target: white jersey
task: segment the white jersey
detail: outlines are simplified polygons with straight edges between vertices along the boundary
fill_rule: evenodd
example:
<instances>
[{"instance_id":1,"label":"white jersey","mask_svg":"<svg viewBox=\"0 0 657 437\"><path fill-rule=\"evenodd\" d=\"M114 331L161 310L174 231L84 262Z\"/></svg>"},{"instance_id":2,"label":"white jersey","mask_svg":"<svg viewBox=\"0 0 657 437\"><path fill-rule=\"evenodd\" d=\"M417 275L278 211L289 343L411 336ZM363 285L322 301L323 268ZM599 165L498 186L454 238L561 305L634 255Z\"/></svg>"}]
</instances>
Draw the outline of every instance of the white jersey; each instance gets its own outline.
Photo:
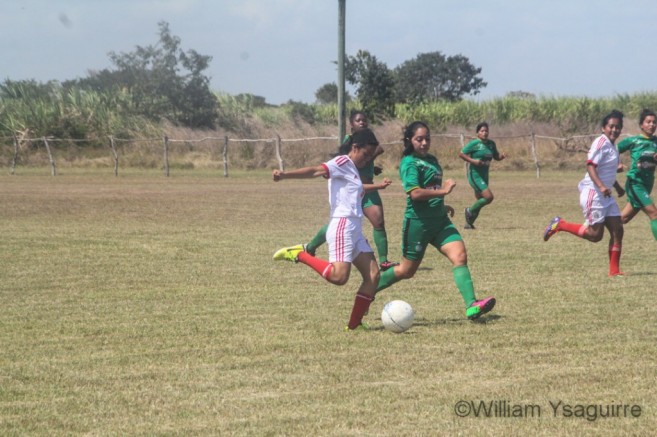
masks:
<instances>
[{"instance_id":1,"label":"white jersey","mask_svg":"<svg viewBox=\"0 0 657 437\"><path fill-rule=\"evenodd\" d=\"M343 217L360 218L363 216L362 207L362 199L364 194L363 185L357 167L347 155L340 155L323 164L322 164L327 171L330 211L330 218Z\"/></svg>"},{"instance_id":2,"label":"white jersey","mask_svg":"<svg viewBox=\"0 0 657 437\"><path fill-rule=\"evenodd\" d=\"M617 169L619 162L619 154L617 149L613 143L604 134L594 140L588 153L587 161L587 165L591 164L595 166L599 177L604 186L611 189L616 181ZM598 188L592 180L588 172L578 185L581 192L584 188L592 188L598 191Z\"/></svg>"}]
</instances>

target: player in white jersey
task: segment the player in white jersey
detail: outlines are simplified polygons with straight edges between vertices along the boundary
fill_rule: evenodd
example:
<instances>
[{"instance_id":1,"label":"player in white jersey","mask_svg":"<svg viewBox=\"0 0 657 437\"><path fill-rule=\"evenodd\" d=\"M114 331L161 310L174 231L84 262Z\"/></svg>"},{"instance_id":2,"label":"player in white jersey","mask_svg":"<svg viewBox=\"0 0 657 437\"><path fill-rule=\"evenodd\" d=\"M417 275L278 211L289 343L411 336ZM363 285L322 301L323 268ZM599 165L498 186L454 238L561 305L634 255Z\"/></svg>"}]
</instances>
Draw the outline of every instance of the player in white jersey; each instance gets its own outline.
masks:
<instances>
[{"instance_id":1,"label":"player in white jersey","mask_svg":"<svg viewBox=\"0 0 657 437\"><path fill-rule=\"evenodd\" d=\"M380 274L378 266L371 247L363 235L361 224L363 214L362 207L362 197L366 191L384 189L392 182L386 178L382 183L363 185L358 170L371 160L379 143L370 129L364 129L353 134L351 141L341 146L340 154L329 161L317 166L288 171L274 170L273 175L274 182L289 178L310 178L322 176L328 179L330 212L330 220L327 232L327 240L329 248L329 261L320 259L306 252L303 245L282 248L274 254L274 260L285 260L302 263L311 267L329 282L338 285L343 285L348 281L352 263L362 275L363 280L357 293L347 329L352 330L364 327L361 320L373 301Z\"/></svg>"},{"instance_id":2,"label":"player in white jersey","mask_svg":"<svg viewBox=\"0 0 657 437\"><path fill-rule=\"evenodd\" d=\"M585 224L580 224L567 222L559 217L555 217L546 228L543 235L544 241L548 241L556 232L565 231L592 242L598 242L602 240L605 226L609 231L610 235L609 250L609 277L623 275L619 266L622 246L623 230L620 211L616 202L612 195L612 187L616 189L618 196L623 196L625 192L616 179L616 175L619 162L619 154L614 144L620 135L623 125L623 114L618 111L613 111L602 120L602 135L594 140L588 153L587 166L587 173L578 186L580 193L580 204L582 208L585 220Z\"/></svg>"}]
</instances>

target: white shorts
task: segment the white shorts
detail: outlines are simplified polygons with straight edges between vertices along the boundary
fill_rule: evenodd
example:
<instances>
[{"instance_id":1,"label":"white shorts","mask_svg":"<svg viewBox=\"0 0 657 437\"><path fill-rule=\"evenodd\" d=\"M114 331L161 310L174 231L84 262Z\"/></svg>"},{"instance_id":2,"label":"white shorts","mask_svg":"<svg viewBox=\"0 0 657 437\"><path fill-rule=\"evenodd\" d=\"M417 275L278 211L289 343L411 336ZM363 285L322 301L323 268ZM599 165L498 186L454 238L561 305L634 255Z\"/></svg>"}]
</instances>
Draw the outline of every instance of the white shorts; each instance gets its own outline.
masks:
<instances>
[{"instance_id":1,"label":"white shorts","mask_svg":"<svg viewBox=\"0 0 657 437\"><path fill-rule=\"evenodd\" d=\"M328 246L329 262L347 262L351 263L360 253L367 252L373 252L371 247L363 235L362 230L362 219L358 218L332 218L329 223L326 234L326 239Z\"/></svg>"},{"instance_id":2,"label":"white shorts","mask_svg":"<svg viewBox=\"0 0 657 437\"><path fill-rule=\"evenodd\" d=\"M621 215L615 199L613 196L605 197L601 195L595 188L585 187L580 192L580 205L582 209L584 217L588 225L592 225L604 222L606 217L616 217Z\"/></svg>"}]
</instances>

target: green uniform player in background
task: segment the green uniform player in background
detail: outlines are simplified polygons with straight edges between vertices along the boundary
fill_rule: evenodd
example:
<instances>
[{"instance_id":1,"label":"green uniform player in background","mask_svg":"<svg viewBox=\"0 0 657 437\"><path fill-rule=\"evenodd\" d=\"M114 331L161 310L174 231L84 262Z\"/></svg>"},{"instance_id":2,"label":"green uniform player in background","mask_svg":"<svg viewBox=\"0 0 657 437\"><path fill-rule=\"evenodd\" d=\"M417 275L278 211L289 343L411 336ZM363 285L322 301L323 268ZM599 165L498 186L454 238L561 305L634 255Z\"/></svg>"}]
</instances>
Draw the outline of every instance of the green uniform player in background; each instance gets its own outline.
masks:
<instances>
[{"instance_id":1,"label":"green uniform player in background","mask_svg":"<svg viewBox=\"0 0 657 437\"><path fill-rule=\"evenodd\" d=\"M489 127L486 121L478 124L476 128L477 138L469 142L459 153L459 157L468 163L467 176L469 184L473 188L476 199L475 203L465 210L466 229L475 229L474 224L482 208L493 202L494 196L489 187L489 171L490 165L493 159L500 161L506 158L506 154L498 152L495 142L489 139Z\"/></svg>"},{"instance_id":2,"label":"green uniform player in background","mask_svg":"<svg viewBox=\"0 0 657 437\"><path fill-rule=\"evenodd\" d=\"M657 138L654 134L657 128L657 118L653 110L645 109L641 112L638 123L643 134L627 138L619 142L617 146L619 153L630 152L631 162L630 170L628 171L625 186L628 202L621 212L621 218L624 224L630 221L642 210L648 215L653 236L657 241L657 208L650 196L654 184L655 170L657 163Z\"/></svg>"}]
</instances>

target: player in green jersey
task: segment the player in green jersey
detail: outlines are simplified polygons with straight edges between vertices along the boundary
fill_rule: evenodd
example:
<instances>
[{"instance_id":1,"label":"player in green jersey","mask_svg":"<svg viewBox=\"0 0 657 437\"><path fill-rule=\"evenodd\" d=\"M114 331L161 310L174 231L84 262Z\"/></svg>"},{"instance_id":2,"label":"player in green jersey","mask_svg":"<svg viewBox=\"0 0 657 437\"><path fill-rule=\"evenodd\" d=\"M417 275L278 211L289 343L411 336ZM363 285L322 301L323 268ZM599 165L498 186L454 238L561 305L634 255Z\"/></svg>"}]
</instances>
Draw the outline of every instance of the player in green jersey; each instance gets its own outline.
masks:
<instances>
[{"instance_id":1,"label":"player in green jersey","mask_svg":"<svg viewBox=\"0 0 657 437\"><path fill-rule=\"evenodd\" d=\"M435 157L428 153L430 146L430 129L425 123L417 121L406 127L404 135L404 155L400 163L399 172L407 200L402 231L402 264L382 272L377 291L382 290L403 279L411 279L417 271L425 254L426 247L431 245L451 262L454 281L465 303L466 317L472 320L492 310L496 300L491 296L481 300L476 299L471 275L467 263L467 252L461 236L449 217L454 215L454 209L444 204L444 197L451 193L456 183L453 179L443 180L442 168Z\"/></svg>"},{"instance_id":2,"label":"player in green jersey","mask_svg":"<svg viewBox=\"0 0 657 437\"><path fill-rule=\"evenodd\" d=\"M473 188L476 199L475 203L465 210L466 229L474 229L474 223L483 207L493 202L494 196L489 187L489 170L492 159L500 161L506 158L506 154L498 152L497 147L495 142L489 139L489 125L485 122L480 122L476 128L477 138L469 142L459 153L459 157L468 163L467 175L469 184Z\"/></svg>"},{"instance_id":3,"label":"player in green jersey","mask_svg":"<svg viewBox=\"0 0 657 437\"><path fill-rule=\"evenodd\" d=\"M631 165L627 175L625 186L628 202L621 211L621 217L623 224L629 223L641 210L648 215L653 236L657 241L657 208L649 195L654 185L655 171L657 164L657 138L655 134L657 127L657 115L651 110L645 109L640 113L639 124L642 134L624 139L617 144L619 153L630 152L631 160Z\"/></svg>"},{"instance_id":4,"label":"player in green jersey","mask_svg":"<svg viewBox=\"0 0 657 437\"><path fill-rule=\"evenodd\" d=\"M371 223L373 228L373 237L381 270L385 270L399 264L388 260L388 240L385 226L383 206L382 200L378 191L373 191L365 194L362 200L363 213ZM374 184L374 176L381 173L381 168L374 165L374 159L381 154L384 153L384 149L379 145L372 160L359 170L359 174L363 184ZM343 144L348 143L354 133L360 130L368 128L368 120L366 115L363 111L356 110L351 113L349 119L351 130L351 134L346 135L343 140ZM328 225L324 225L309 242L305 246L307 251L312 254L326 241L326 231Z\"/></svg>"}]
</instances>

